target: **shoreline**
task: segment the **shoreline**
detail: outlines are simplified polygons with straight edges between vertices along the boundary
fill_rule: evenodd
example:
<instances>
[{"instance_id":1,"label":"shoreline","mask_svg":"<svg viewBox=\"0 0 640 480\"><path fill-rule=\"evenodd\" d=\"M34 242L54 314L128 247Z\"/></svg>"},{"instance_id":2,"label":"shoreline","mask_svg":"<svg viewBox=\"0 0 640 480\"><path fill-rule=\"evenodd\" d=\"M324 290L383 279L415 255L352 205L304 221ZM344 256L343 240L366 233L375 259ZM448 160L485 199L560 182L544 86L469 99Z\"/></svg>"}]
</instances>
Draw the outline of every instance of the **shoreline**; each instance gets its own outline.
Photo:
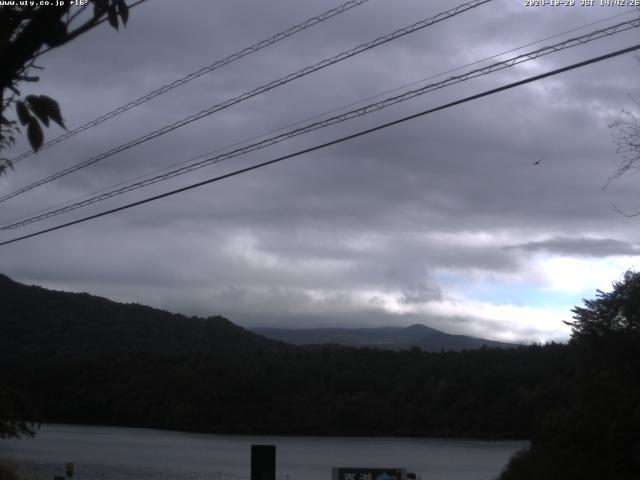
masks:
<instances>
[{"instance_id":1,"label":"shoreline","mask_svg":"<svg viewBox=\"0 0 640 480\"><path fill-rule=\"evenodd\" d=\"M265 432L221 431L183 430L151 426L121 425L90 423L54 422L41 423L41 427L63 426L68 427L141 430L145 431L221 437L273 437L286 439L291 438L360 439L407 439L455 441L481 441L485 442L500 441L531 441L528 436L486 434L465 435L437 435L437 436L410 434L368 433L344 433L302 432L280 433ZM35 439L38 435L40 427L36 432Z\"/></svg>"}]
</instances>

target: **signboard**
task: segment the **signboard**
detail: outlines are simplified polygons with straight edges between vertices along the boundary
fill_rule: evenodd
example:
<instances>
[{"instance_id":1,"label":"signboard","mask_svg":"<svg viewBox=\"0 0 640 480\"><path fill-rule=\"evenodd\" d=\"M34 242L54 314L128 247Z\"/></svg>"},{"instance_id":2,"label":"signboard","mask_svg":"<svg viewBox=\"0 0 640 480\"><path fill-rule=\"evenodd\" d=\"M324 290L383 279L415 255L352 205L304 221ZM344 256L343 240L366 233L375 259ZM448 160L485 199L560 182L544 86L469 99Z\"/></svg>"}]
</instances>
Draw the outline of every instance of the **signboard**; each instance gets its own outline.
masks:
<instances>
[{"instance_id":1,"label":"signboard","mask_svg":"<svg viewBox=\"0 0 640 480\"><path fill-rule=\"evenodd\" d=\"M334 467L332 471L332 480L407 480L406 469L402 468L360 468Z\"/></svg>"}]
</instances>

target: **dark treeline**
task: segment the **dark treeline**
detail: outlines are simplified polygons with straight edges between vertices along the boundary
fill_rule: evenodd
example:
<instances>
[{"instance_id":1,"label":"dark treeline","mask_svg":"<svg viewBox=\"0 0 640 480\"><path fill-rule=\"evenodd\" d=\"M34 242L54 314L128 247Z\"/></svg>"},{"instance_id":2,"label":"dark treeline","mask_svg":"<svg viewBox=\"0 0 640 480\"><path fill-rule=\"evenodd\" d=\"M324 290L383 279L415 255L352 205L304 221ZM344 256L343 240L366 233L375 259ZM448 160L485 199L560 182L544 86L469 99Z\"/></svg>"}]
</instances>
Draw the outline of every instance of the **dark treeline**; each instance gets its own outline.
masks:
<instances>
[{"instance_id":1,"label":"dark treeline","mask_svg":"<svg viewBox=\"0 0 640 480\"><path fill-rule=\"evenodd\" d=\"M502 480L543 479L640 479L640 349L637 341L624 333L616 336L544 346L437 353L415 351L395 352L361 349L298 349L225 355L207 354L135 354L111 356L62 357L52 361L23 362L0 368L2 378L29 400L32 412L37 412L41 421L148 427L205 432L258 434L431 436L533 439L530 449L515 456L502 476Z\"/></svg>"},{"instance_id":2,"label":"dark treeline","mask_svg":"<svg viewBox=\"0 0 640 480\"><path fill-rule=\"evenodd\" d=\"M209 432L335 435L403 435L505 438L529 438L533 427L546 412L568 400L572 390L574 357L572 350L561 344L505 350L493 349L435 354L416 351L394 352L362 349L294 349L277 352L225 355L200 354L178 355L137 354L108 357L67 357L54 360L16 364L2 372L10 384L29 396L45 421L150 427Z\"/></svg>"}]
</instances>

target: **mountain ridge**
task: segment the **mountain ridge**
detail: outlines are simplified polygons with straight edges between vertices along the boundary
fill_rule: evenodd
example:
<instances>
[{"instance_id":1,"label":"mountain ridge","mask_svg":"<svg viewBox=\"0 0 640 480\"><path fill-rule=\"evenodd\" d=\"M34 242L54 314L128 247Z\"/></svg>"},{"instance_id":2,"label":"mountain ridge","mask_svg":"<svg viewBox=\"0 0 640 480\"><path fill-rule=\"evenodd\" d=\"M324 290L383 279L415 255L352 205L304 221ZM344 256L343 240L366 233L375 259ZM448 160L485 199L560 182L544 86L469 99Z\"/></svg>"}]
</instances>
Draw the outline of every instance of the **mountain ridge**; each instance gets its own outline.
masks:
<instances>
[{"instance_id":1,"label":"mountain ridge","mask_svg":"<svg viewBox=\"0 0 640 480\"><path fill-rule=\"evenodd\" d=\"M405 327L336 328L318 328L296 329L261 327L249 329L252 331L268 338L299 346L329 344L349 347L374 348L385 350L404 350L417 347L426 352L456 351L481 348L485 346L489 348L516 348L517 344L496 341L463 335L449 334L422 324L415 324Z\"/></svg>"},{"instance_id":2,"label":"mountain ridge","mask_svg":"<svg viewBox=\"0 0 640 480\"><path fill-rule=\"evenodd\" d=\"M135 303L121 303L90 294L51 290L39 286L22 284L0 273L0 302L3 314L0 320L0 349L5 361L14 361L31 356L50 358L84 355L116 355L132 353L171 354L225 354L280 350L297 346L325 345L398 351L417 347L426 352L457 351L486 347L511 348L517 345L460 335L451 335L424 325L415 324L408 327L279 329L266 327L246 329L221 316L191 317Z\"/></svg>"},{"instance_id":3,"label":"mountain ridge","mask_svg":"<svg viewBox=\"0 0 640 480\"><path fill-rule=\"evenodd\" d=\"M59 357L85 355L115 355L131 353L172 354L211 353L239 353L278 350L287 346L250 332L221 316L191 317L135 303L121 303L86 293L77 293L51 290L38 286L21 284L0 273L0 303L2 310L0 321L0 350L5 360L16 360L33 356L55 358Z\"/></svg>"}]
</instances>

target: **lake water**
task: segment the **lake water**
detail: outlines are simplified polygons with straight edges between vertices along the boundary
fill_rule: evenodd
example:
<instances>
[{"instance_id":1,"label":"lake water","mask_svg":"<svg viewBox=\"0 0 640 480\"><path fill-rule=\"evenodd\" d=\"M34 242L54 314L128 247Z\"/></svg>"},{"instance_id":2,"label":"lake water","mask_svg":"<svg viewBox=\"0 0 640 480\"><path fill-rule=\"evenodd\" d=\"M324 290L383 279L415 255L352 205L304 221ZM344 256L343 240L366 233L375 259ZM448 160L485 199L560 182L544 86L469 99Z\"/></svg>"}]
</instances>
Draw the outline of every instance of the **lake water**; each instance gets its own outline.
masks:
<instances>
[{"instance_id":1,"label":"lake water","mask_svg":"<svg viewBox=\"0 0 640 480\"><path fill-rule=\"evenodd\" d=\"M7 459L23 474L34 480L52 480L54 475L64 475L64 463L75 462L75 480L247 480L250 475L250 445L255 444L275 444L277 449L277 475L279 480L331 480L331 467L368 467L403 468L416 473L424 480L487 480L495 478L514 452L526 446L528 442L395 438L293 437L248 436L201 434L144 429L101 427L52 424L42 427L35 439L0 439L0 458Z\"/></svg>"}]
</instances>

